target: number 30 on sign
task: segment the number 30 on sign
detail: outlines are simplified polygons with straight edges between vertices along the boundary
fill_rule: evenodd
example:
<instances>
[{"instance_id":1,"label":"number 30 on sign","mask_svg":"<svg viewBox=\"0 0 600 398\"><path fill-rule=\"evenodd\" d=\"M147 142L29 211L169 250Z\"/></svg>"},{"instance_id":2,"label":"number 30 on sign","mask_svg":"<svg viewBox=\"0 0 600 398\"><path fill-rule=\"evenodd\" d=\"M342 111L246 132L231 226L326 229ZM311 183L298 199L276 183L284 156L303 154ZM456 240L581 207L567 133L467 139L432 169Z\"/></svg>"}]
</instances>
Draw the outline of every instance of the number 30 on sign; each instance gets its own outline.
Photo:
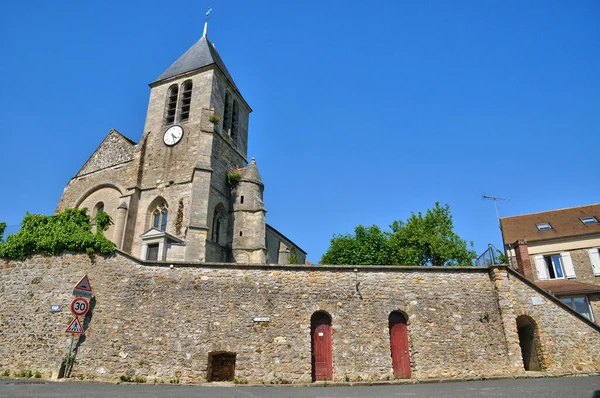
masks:
<instances>
[{"instance_id":1,"label":"number 30 on sign","mask_svg":"<svg viewBox=\"0 0 600 398\"><path fill-rule=\"evenodd\" d=\"M82 316L86 314L87 313L89 308L89 304L87 300L85 298L79 297L74 299L71 305L71 311L74 315L78 316Z\"/></svg>"}]
</instances>

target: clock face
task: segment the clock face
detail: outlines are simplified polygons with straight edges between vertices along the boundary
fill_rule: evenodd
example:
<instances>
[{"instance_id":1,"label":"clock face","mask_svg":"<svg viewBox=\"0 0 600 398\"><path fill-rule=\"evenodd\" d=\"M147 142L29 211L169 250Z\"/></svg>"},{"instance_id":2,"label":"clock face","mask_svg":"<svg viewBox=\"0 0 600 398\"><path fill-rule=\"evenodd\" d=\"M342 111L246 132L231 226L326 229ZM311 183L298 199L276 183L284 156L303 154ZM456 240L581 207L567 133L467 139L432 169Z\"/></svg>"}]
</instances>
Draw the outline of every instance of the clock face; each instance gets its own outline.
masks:
<instances>
[{"instance_id":1,"label":"clock face","mask_svg":"<svg viewBox=\"0 0 600 398\"><path fill-rule=\"evenodd\" d=\"M183 130L181 126L175 125L167 129L164 135L164 143L169 146L172 146L178 143L181 139L183 135Z\"/></svg>"}]
</instances>

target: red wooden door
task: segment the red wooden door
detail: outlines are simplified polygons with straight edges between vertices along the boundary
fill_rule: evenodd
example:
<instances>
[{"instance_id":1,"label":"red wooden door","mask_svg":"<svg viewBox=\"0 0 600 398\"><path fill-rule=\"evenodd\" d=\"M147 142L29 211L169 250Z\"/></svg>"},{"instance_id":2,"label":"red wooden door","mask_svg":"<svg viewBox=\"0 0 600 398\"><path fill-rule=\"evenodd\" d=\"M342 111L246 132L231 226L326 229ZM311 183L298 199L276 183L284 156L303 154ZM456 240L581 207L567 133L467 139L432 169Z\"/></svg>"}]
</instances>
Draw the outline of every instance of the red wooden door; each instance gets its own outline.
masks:
<instances>
[{"instance_id":1,"label":"red wooden door","mask_svg":"<svg viewBox=\"0 0 600 398\"><path fill-rule=\"evenodd\" d=\"M409 349L408 342L408 332L406 319L402 314L395 312L390 315L389 321L391 352L394 376L400 378L410 378L411 374Z\"/></svg>"},{"instance_id":2,"label":"red wooden door","mask_svg":"<svg viewBox=\"0 0 600 398\"><path fill-rule=\"evenodd\" d=\"M323 313L324 317L317 317L320 319L313 319L312 326L312 345L313 351L312 355L313 367L313 381L326 380L332 380L333 376L332 355L332 345L331 322L326 314Z\"/></svg>"}]
</instances>

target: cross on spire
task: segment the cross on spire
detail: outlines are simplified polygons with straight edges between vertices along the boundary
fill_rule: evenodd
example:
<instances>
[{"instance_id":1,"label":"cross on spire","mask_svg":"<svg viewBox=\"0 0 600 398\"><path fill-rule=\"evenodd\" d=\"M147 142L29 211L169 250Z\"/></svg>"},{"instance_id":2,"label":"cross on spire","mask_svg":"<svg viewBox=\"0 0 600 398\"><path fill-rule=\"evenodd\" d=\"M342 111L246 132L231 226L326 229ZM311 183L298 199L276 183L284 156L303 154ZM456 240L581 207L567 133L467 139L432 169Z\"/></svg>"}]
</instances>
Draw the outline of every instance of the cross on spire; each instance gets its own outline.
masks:
<instances>
[{"instance_id":1,"label":"cross on spire","mask_svg":"<svg viewBox=\"0 0 600 398\"><path fill-rule=\"evenodd\" d=\"M209 14L210 14L212 10L213 9L209 7L205 15L206 15L204 27L203 33L202 37L206 37L207 36L208 20L210 19Z\"/></svg>"}]
</instances>

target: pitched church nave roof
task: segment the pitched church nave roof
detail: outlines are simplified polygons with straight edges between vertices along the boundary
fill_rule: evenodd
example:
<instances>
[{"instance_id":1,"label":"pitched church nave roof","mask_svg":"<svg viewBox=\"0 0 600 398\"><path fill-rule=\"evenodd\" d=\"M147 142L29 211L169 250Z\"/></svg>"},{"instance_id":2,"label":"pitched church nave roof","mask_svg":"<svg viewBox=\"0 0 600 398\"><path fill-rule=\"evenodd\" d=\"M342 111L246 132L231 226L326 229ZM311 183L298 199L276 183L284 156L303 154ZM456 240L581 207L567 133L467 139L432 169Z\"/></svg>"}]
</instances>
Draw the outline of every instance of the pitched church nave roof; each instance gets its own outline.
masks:
<instances>
[{"instance_id":1,"label":"pitched church nave roof","mask_svg":"<svg viewBox=\"0 0 600 398\"><path fill-rule=\"evenodd\" d=\"M182 55L154 81L151 86L160 81L189 72L208 66L213 64L217 66L230 82L237 91L237 87L218 53L213 43L209 41L207 37L203 36Z\"/></svg>"}]
</instances>

